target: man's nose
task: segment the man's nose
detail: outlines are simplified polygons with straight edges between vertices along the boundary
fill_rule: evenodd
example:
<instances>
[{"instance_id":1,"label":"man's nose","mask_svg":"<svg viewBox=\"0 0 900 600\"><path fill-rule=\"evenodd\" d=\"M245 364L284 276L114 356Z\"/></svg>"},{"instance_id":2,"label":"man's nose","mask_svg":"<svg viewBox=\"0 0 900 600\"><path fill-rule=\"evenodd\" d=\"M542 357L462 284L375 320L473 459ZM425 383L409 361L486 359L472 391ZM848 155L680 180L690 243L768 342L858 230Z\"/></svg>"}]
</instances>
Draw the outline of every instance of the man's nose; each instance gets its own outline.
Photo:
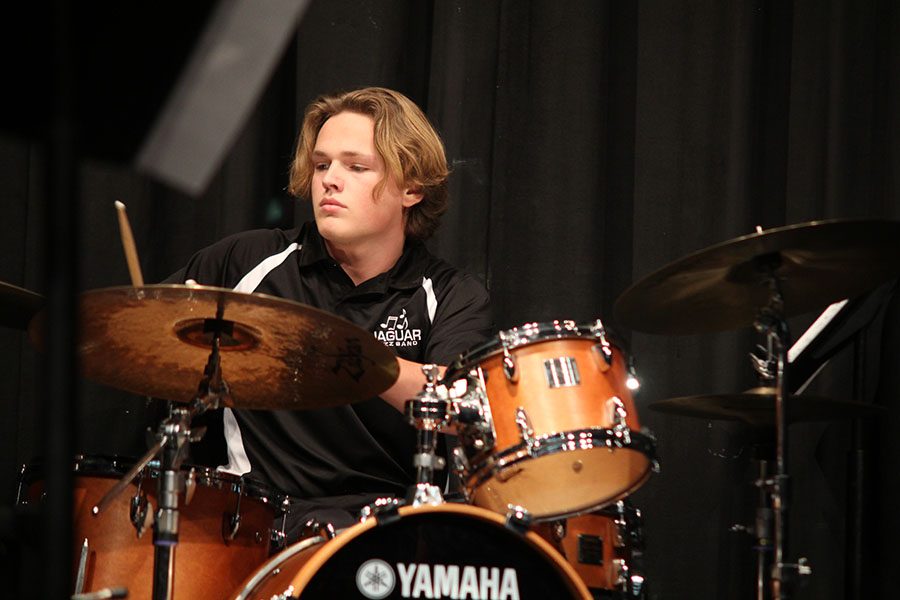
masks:
<instances>
[{"instance_id":1,"label":"man's nose","mask_svg":"<svg viewBox=\"0 0 900 600\"><path fill-rule=\"evenodd\" d=\"M327 189L341 190L342 185L342 180L337 172L338 168L336 164L332 163L325 172L322 179L323 186Z\"/></svg>"}]
</instances>

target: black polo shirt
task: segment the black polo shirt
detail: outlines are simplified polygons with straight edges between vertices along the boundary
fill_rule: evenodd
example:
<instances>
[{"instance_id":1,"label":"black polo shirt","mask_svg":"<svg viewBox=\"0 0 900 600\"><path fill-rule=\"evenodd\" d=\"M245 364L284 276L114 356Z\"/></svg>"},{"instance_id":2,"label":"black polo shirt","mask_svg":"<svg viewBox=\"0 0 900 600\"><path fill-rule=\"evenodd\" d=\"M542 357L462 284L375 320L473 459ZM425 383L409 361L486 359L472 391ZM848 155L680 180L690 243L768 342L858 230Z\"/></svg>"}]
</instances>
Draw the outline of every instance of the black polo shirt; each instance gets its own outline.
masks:
<instances>
[{"instance_id":1,"label":"black polo shirt","mask_svg":"<svg viewBox=\"0 0 900 600\"><path fill-rule=\"evenodd\" d=\"M256 230L233 235L195 254L183 269L168 279L171 283L192 279L203 284L288 298L336 314L376 336L400 357L422 363L448 364L458 354L486 340L492 329L488 293L479 281L431 255L422 243L408 243L394 268L357 286L329 255L314 223L309 223L299 230ZM240 473L249 467L249 476L270 484L285 493L300 498L361 497L360 506L371 496L402 494L414 480L412 457L415 446L415 431L398 411L379 398L342 406L304 411L258 411L225 409L224 416L230 471ZM242 446L247 462L235 464ZM208 437L221 439L212 426Z\"/></svg>"}]
</instances>

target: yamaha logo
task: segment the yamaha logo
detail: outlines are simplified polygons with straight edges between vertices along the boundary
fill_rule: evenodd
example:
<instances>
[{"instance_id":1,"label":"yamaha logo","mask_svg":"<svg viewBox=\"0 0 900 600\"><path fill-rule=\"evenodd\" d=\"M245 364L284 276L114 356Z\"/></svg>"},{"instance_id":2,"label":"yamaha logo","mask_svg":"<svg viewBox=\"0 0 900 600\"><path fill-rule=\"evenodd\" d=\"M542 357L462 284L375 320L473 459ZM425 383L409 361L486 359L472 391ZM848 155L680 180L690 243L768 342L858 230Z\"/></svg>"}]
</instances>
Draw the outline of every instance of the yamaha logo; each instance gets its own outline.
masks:
<instances>
[{"instance_id":1,"label":"yamaha logo","mask_svg":"<svg viewBox=\"0 0 900 600\"><path fill-rule=\"evenodd\" d=\"M367 598L375 600L386 598L393 591L395 583L395 575L393 570L389 564L382 560L378 559L371 559L364 562L359 568L356 575L356 584L361 594Z\"/></svg>"},{"instance_id":2,"label":"yamaha logo","mask_svg":"<svg viewBox=\"0 0 900 600\"><path fill-rule=\"evenodd\" d=\"M400 582L400 598L420 598L464 600L520 600L516 570L512 568L483 567L448 565L411 564L397 563L396 575L392 566L380 559L370 559L362 564L357 572L356 581L360 593L368 599L383 599L394 591L398 573Z\"/></svg>"}]
</instances>

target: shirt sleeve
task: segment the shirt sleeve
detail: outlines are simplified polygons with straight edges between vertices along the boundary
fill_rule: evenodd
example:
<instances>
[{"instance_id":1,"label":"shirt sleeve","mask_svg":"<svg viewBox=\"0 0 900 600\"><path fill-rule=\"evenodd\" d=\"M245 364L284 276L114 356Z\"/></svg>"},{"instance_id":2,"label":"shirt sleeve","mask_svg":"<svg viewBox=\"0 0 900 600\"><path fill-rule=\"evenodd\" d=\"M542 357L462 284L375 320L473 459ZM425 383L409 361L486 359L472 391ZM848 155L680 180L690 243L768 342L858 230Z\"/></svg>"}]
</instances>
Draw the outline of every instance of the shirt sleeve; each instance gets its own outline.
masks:
<instances>
[{"instance_id":1,"label":"shirt sleeve","mask_svg":"<svg viewBox=\"0 0 900 600\"><path fill-rule=\"evenodd\" d=\"M229 288L227 279L226 266L232 250L236 242L236 238L226 238L197 252L191 257L186 265L166 278L162 283L173 284L182 284L191 279L202 285Z\"/></svg>"},{"instance_id":2,"label":"shirt sleeve","mask_svg":"<svg viewBox=\"0 0 900 600\"><path fill-rule=\"evenodd\" d=\"M424 354L424 361L446 366L461 353L487 340L492 334L494 328L489 295L484 286L471 275L466 274L451 282L450 287L439 301Z\"/></svg>"},{"instance_id":3,"label":"shirt sleeve","mask_svg":"<svg viewBox=\"0 0 900 600\"><path fill-rule=\"evenodd\" d=\"M191 279L202 285L233 289L248 270L268 256L284 249L288 243L285 236L273 230L252 230L229 236L195 253L185 266L165 279L163 283L182 284Z\"/></svg>"}]
</instances>

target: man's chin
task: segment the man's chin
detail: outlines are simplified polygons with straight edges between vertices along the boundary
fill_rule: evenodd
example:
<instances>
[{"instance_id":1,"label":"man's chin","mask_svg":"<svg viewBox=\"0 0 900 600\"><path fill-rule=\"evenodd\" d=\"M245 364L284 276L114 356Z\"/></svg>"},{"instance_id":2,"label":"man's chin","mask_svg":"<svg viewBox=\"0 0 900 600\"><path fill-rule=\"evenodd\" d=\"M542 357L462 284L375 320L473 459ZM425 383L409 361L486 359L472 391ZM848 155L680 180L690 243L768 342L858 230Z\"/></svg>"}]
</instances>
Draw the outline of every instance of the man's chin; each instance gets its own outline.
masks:
<instances>
[{"instance_id":1,"label":"man's chin","mask_svg":"<svg viewBox=\"0 0 900 600\"><path fill-rule=\"evenodd\" d=\"M316 217L316 223L320 236L327 241L333 244L345 244L355 239L354 233L348 223L342 222L336 218L327 216L325 217Z\"/></svg>"}]
</instances>

